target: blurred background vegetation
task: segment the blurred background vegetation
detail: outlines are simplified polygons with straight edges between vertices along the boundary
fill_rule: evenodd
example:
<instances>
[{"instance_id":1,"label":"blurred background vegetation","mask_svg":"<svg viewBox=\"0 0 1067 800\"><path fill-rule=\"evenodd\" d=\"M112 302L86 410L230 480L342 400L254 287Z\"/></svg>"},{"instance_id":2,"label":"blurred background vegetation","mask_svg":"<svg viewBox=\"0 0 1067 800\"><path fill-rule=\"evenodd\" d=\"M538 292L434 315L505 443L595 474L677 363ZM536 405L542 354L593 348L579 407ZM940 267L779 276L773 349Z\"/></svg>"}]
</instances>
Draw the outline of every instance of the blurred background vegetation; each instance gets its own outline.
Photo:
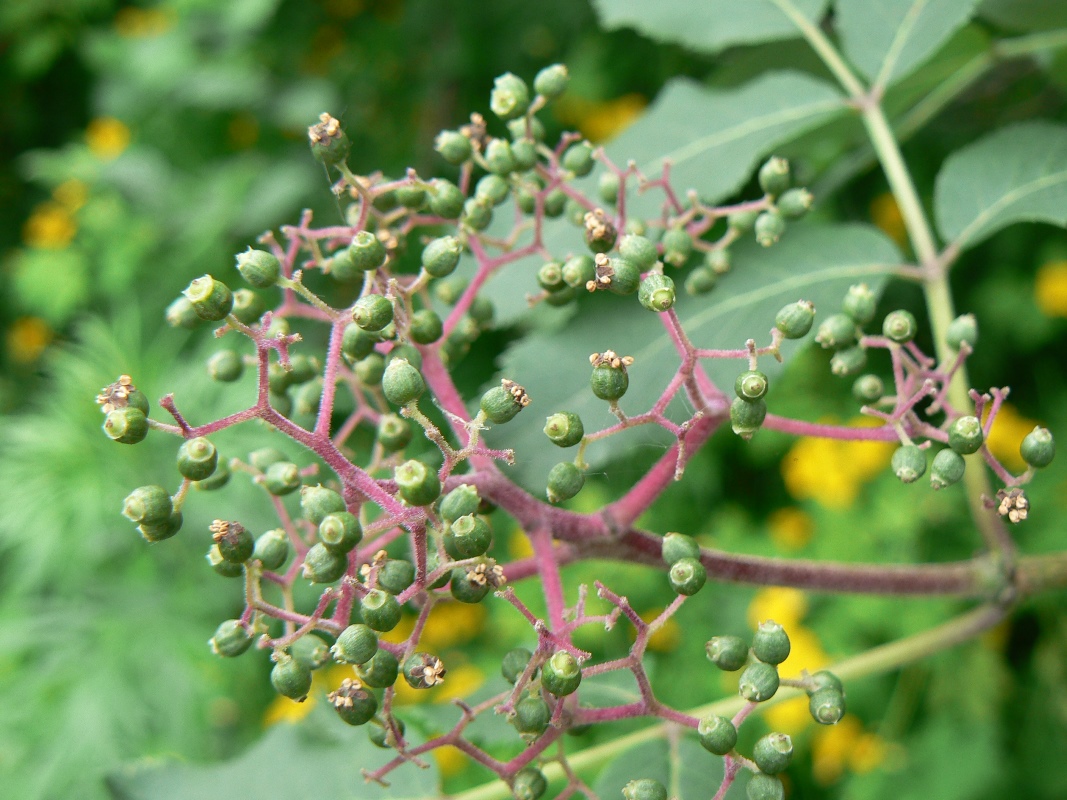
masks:
<instances>
[{"instance_id":1,"label":"blurred background vegetation","mask_svg":"<svg viewBox=\"0 0 1067 800\"><path fill-rule=\"evenodd\" d=\"M0 6L0 526L0 782L5 796L28 799L124 796L122 765L162 757L203 764L237 756L275 723L318 712L273 697L261 655L221 662L203 645L219 621L239 611L237 591L203 566L201 544L186 536L150 549L117 514L123 495L137 483L170 481L171 442L120 452L100 434L94 393L120 373L130 373L151 397L184 386L194 419L228 404L203 372L208 334L167 329L161 312L191 278L207 271L231 279L234 253L311 206L323 221L336 217L322 170L308 157L305 128L324 109L342 118L353 144L351 166L358 173L441 169L432 149L433 134L487 109L492 77L509 70L527 78L547 62L567 62L573 87L546 120L553 131L576 127L594 141L605 141L642 112L668 77L684 74L713 85L735 85L771 65L822 73L800 42L737 48L713 58L650 41L629 30L603 31L587 2L500 0L171 0L139 6L108 0L8 0ZM907 798L1067 797L1067 618L1061 593L1029 601L1008 625L953 653L849 687L851 714L836 728L814 731L793 704L774 706L756 725L793 733L803 756L787 773L792 797ZM744 445L720 434L644 521L656 531L685 530L728 550L818 558L912 561L967 557L977 546L959 495L926 493L919 504L884 469L889 454L881 446L791 440L767 433ZM1064 335L1067 325L1067 236L1048 226L1015 226L968 254L955 275L958 307L978 314L983 336L970 373L977 386L1012 385L1011 401L993 445L1011 466L1018 441L1037 422L1067 431ZM943 601L837 598L785 590L714 586L657 637L650 664L664 700L686 708L733 691L703 662L703 640L771 616L790 627L795 647L786 671L811 668L940 621L959 605ZM925 191L947 153L993 127L1026 118L1066 118L1067 57L1046 53L997 63L908 142L904 152ZM499 653L529 636L512 614L490 603L436 614L426 637L454 665L449 688L459 693L499 690ZM860 141L845 129L806 151L797 168L819 189L820 215L873 222L903 244L903 226L880 173L870 165L830 184L830 166ZM772 391L771 406L780 413L849 419L858 411L844 382L828 379L824 353L808 349ZM981 51L997 36L1035 29L1025 9L1042 3L996 1L938 53L925 81ZM1017 533L1027 553L1063 549L1067 467L1059 462L1033 488L1034 515ZM594 577L628 587L634 606L651 614L671 599L660 576L620 565L588 565L570 571L571 584ZM480 784L487 776L447 749L435 765L450 792ZM578 498L589 510L643 464L611 467ZM589 634L585 645L605 658L629 648L625 630ZM232 497L231 517L269 525L255 498ZM883 306L922 308L914 290L890 285ZM413 705L408 718L432 731L444 710ZM499 519L501 546L521 553L524 539ZM236 431L227 447L255 447L262 434ZM196 506L186 526L194 529L213 514ZM1039 25L1065 26L1050 3ZM590 743L616 736L624 727L592 733Z\"/></svg>"}]
</instances>

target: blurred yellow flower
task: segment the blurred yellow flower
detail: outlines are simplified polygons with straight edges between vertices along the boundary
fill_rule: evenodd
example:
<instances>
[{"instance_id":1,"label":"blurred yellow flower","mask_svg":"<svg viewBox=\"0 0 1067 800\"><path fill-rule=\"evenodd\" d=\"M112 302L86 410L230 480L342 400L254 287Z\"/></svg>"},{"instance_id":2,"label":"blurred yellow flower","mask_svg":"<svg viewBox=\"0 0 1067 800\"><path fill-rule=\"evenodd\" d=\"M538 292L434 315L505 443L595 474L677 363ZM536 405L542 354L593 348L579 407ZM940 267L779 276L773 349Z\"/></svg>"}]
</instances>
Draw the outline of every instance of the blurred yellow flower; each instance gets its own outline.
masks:
<instances>
[{"instance_id":1,"label":"blurred yellow flower","mask_svg":"<svg viewBox=\"0 0 1067 800\"><path fill-rule=\"evenodd\" d=\"M1036 421L1021 415L1015 407L1008 403L1003 403L999 409L986 443L992 453L1004 466L1015 472L1022 472L1026 467L1019 450L1022 439L1038 425ZM987 413L983 417L983 423L988 417Z\"/></svg>"},{"instance_id":2,"label":"blurred yellow flower","mask_svg":"<svg viewBox=\"0 0 1067 800\"><path fill-rule=\"evenodd\" d=\"M71 213L75 213L84 206L88 196L88 187L83 181L71 178L61 183L54 189L52 194L55 201Z\"/></svg>"},{"instance_id":3,"label":"blurred yellow flower","mask_svg":"<svg viewBox=\"0 0 1067 800\"><path fill-rule=\"evenodd\" d=\"M77 224L68 209L56 202L48 201L37 205L23 226L23 242L30 247L46 249L61 249L67 247L77 232Z\"/></svg>"},{"instance_id":4,"label":"blurred yellow flower","mask_svg":"<svg viewBox=\"0 0 1067 800\"><path fill-rule=\"evenodd\" d=\"M462 751L451 745L444 745L446 746L436 748L431 751L434 758L441 772L444 777L450 777L459 773L470 763L469 757Z\"/></svg>"},{"instance_id":5,"label":"blurred yellow flower","mask_svg":"<svg viewBox=\"0 0 1067 800\"><path fill-rule=\"evenodd\" d=\"M158 36L171 28L174 23L174 15L172 11L162 8L150 8L146 9L129 6L119 9L114 18L114 26L117 34L122 37L135 38Z\"/></svg>"},{"instance_id":6,"label":"blurred yellow flower","mask_svg":"<svg viewBox=\"0 0 1067 800\"><path fill-rule=\"evenodd\" d=\"M6 333L6 346L8 354L13 362L26 364L36 360L54 337L54 333L45 321L39 318L26 316L15 320Z\"/></svg>"},{"instance_id":7,"label":"blurred yellow flower","mask_svg":"<svg viewBox=\"0 0 1067 800\"><path fill-rule=\"evenodd\" d=\"M528 537L521 529L515 528L511 533L507 541L508 554L512 560L516 560L533 556L533 549Z\"/></svg>"},{"instance_id":8,"label":"blurred yellow flower","mask_svg":"<svg viewBox=\"0 0 1067 800\"><path fill-rule=\"evenodd\" d=\"M806 615L808 610L808 600L803 591L789 587L769 587L759 590L749 605L746 619L753 630L762 621L773 620L784 626L792 636L792 627L797 626Z\"/></svg>"},{"instance_id":9,"label":"blurred yellow flower","mask_svg":"<svg viewBox=\"0 0 1067 800\"><path fill-rule=\"evenodd\" d=\"M774 511L768 516L767 524L773 541L782 550L795 550L803 548L810 540L814 530L814 522L807 513L797 507L785 507Z\"/></svg>"},{"instance_id":10,"label":"blurred yellow flower","mask_svg":"<svg viewBox=\"0 0 1067 800\"><path fill-rule=\"evenodd\" d=\"M764 718L768 726L774 731L796 736L813 724L809 708L808 697L801 696L769 706L764 713Z\"/></svg>"},{"instance_id":11,"label":"blurred yellow flower","mask_svg":"<svg viewBox=\"0 0 1067 800\"><path fill-rule=\"evenodd\" d=\"M1059 260L1046 263L1039 267L1036 277L1034 289L1034 299L1041 312L1048 316L1057 317L1067 317L1067 260Z\"/></svg>"},{"instance_id":12,"label":"blurred yellow flower","mask_svg":"<svg viewBox=\"0 0 1067 800\"><path fill-rule=\"evenodd\" d=\"M647 647L650 651L665 653L675 650L680 642L681 634L680 625L673 616L649 636ZM647 622L651 622L662 613L663 608L653 608L641 614L641 619Z\"/></svg>"},{"instance_id":13,"label":"blurred yellow flower","mask_svg":"<svg viewBox=\"0 0 1067 800\"><path fill-rule=\"evenodd\" d=\"M873 733L865 731L859 719L852 715L846 715L838 724L831 726L820 726L812 742L813 777L822 785L829 785L839 780L847 768L856 773L869 772L885 762L889 747L885 740Z\"/></svg>"},{"instance_id":14,"label":"blurred yellow flower","mask_svg":"<svg viewBox=\"0 0 1067 800\"><path fill-rule=\"evenodd\" d=\"M456 602L441 602L434 606L424 627L420 641L420 647L424 645L431 650L444 648L469 641L477 636L484 629L486 618L486 610L482 604L472 604Z\"/></svg>"},{"instance_id":15,"label":"blurred yellow flower","mask_svg":"<svg viewBox=\"0 0 1067 800\"><path fill-rule=\"evenodd\" d=\"M787 490L797 500L814 499L825 507L833 509L847 508L854 502L862 485L885 469L892 455L894 444L888 442L850 441L810 437L802 437L794 444L783 458L781 468ZM880 421L860 416L850 421L848 425L870 427L879 425Z\"/></svg>"},{"instance_id":16,"label":"blurred yellow flower","mask_svg":"<svg viewBox=\"0 0 1067 800\"><path fill-rule=\"evenodd\" d=\"M121 121L112 117L99 117L90 121L86 129L86 142L92 154L104 161L116 159L128 146L131 138L130 129Z\"/></svg>"},{"instance_id":17,"label":"blurred yellow flower","mask_svg":"<svg viewBox=\"0 0 1067 800\"><path fill-rule=\"evenodd\" d=\"M907 247L909 242L903 218L895 198L891 192L885 192L872 199L870 206L870 215L874 224L902 247Z\"/></svg>"},{"instance_id":18,"label":"blurred yellow flower","mask_svg":"<svg viewBox=\"0 0 1067 800\"><path fill-rule=\"evenodd\" d=\"M616 136L638 118L647 105L647 98L640 94L632 93L607 101L593 101L566 94L557 104L557 115L563 124L574 125L592 143L602 143Z\"/></svg>"}]
</instances>

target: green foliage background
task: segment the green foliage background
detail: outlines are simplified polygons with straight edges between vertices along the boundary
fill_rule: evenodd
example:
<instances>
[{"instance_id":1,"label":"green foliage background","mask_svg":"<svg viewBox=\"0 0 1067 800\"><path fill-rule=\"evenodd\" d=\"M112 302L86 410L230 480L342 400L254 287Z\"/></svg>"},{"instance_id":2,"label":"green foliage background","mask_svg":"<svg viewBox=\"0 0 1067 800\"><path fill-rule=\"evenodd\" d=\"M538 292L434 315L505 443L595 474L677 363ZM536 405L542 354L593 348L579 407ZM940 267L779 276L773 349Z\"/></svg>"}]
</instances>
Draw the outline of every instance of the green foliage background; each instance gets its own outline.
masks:
<instances>
[{"instance_id":1,"label":"green foliage background","mask_svg":"<svg viewBox=\"0 0 1067 800\"><path fill-rule=\"evenodd\" d=\"M0 329L0 602L0 786L17 798L213 796L253 797L268 784L278 796L374 797L355 777L366 747L313 715L307 728L263 730L269 664L259 656L221 663L204 645L218 621L239 611L234 587L206 571L191 535L148 548L116 512L131 485L170 479L173 443L156 441L120 452L101 436L93 395L122 372L155 398L180 386L182 405L198 420L238 407L241 399L209 383L202 366L212 342L164 326L161 311L191 277L207 271L232 278L232 254L310 205L323 220L334 218L325 177L308 156L303 130L324 109L340 115L352 140L355 172L442 169L431 148L433 134L487 108L492 77L509 70L528 78L543 64L564 60L573 74L571 97L550 127L620 119L633 92L676 115L648 155L660 155L715 127L739 102L706 108L667 79L688 75L698 85L733 92L769 69L792 69L797 87L826 73L800 41L762 43L757 28L712 33L730 2L694 4L685 39L667 18L661 30L627 28L635 3L401 0L171 0L148 7L98 0L12 0L0 7ZM793 797L920 798L1061 797L1067 795L1067 771L1056 765L1067 746L1067 633L1062 592L1030 601L998 635L849 688L850 709L894 749L875 768L825 785L812 779L807 738L789 777ZM970 368L976 386L1012 385L1012 402L1024 416L1067 431L1063 317L1039 311L1034 290L1039 268L1067 257L1067 238L1055 227L1027 225L1003 229L966 254L953 274L958 306L979 315L983 338ZM788 439L765 432L744 446L724 431L643 521L650 529L698 531L724 550L777 554L766 520L776 509L793 505L778 472ZM916 496L885 474L869 483L851 508L834 510L806 500L817 534L796 556L843 560L944 560L969 556L977 544L960 495ZM936 175L949 154L1001 125L1035 118L1063 123L1067 59L1052 49L1032 58L1002 58L908 139L904 153L929 202ZM783 146L818 197L820 222L867 223L886 185L852 119L820 119L816 133L798 127L760 147ZM686 708L728 693L701 655L708 635L741 632L754 589L718 585L685 606L679 621L690 634L671 652L651 655L653 676L664 700ZM900 117L1004 36L1067 26L1056 2L989 0L917 72L890 89L885 106ZM813 597L807 620L830 655L844 656L941 621L956 607L945 601ZM845 382L829 379L823 352L801 350L770 396L771 410L809 418L856 413ZM1026 553L1062 550L1067 471L1059 462L1033 486L1034 515L1017 533ZM777 276L814 236L849 264L891 245L874 231L842 226L808 233L800 225L762 265ZM51 248L27 244L26 223L70 178L87 187L70 242ZM670 601L661 576L615 563L574 567L568 579L616 581L642 610ZM528 634L506 610L492 608L485 632L462 653L495 686L500 653ZM647 440L621 460L606 459L579 500L591 508L637 476L659 454L661 442ZM519 329L509 326L474 353L460 373L471 396L499 358L529 358L520 348L503 353ZM129 129L131 142L117 159L102 158L90 148L92 122L114 116ZM750 173L731 175L710 158L716 199L742 195ZM619 765L663 760L650 744L590 781L611 798ZM255 498L229 493L227 514L258 525L270 522ZM588 635L598 658L622 654L629 642L620 631ZM915 289L890 283L881 308L923 308ZM437 706L412 709L409 719L429 732L455 712ZM449 792L478 786L487 775L471 767L445 777ZM626 154L656 134L638 123L611 146ZM27 318L55 340L39 355L24 345ZM236 453L261 443L260 431L236 431L223 444ZM186 524L192 531L218 513L200 502ZM593 732L589 745L606 742L635 726ZM144 765L174 758L188 765L162 774ZM489 720L480 736L503 742L508 732ZM420 779L396 785L393 796L418 796ZM725 331L766 328L742 315ZM854 3L836 4L843 26Z\"/></svg>"}]
</instances>

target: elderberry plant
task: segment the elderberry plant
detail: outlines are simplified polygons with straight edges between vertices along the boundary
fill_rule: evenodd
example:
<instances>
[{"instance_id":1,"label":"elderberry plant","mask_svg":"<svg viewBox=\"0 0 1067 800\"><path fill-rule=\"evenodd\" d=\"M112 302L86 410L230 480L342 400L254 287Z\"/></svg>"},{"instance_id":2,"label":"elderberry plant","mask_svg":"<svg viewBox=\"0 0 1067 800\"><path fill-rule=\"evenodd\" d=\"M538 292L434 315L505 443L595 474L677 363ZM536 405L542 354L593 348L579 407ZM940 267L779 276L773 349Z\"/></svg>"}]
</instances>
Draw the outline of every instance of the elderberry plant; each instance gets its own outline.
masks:
<instances>
[{"instance_id":1,"label":"elderberry plant","mask_svg":"<svg viewBox=\"0 0 1067 800\"><path fill-rule=\"evenodd\" d=\"M1027 469L1014 475L985 443L1009 390L969 388L965 369L979 338L975 316L952 314L943 272L978 222L937 253L920 207L905 207L919 262L885 270L930 288L933 354L919 346L920 321L905 309L878 316L878 287L857 281L828 309L800 294L767 318L750 320L750 337L720 349L703 342L675 307L682 291L696 301L735 278L731 248L746 240L771 249L797 229L818 198L794 182L790 162L775 155L758 167L756 195L728 206L704 201L667 159L651 174L632 161L620 164L575 133L548 143L537 114L567 89L567 68L553 64L528 83L511 73L497 78L488 103L497 121L472 114L469 123L438 134L435 149L459 177L357 175L348 167L349 142L341 123L327 112L308 130L311 152L329 174L344 222L315 226L310 212L236 256L237 271L250 288L235 289L209 274L196 278L166 312L172 326L214 325L223 347L207 361L211 377L226 384L254 371L256 390L245 409L213 421L188 420L169 394L158 402L173 421L163 421L127 374L99 394L106 436L121 444L137 444L152 432L179 437L175 485L135 487L121 511L153 544L180 535L202 537L210 569L244 595L244 613L220 623L209 645L222 658L257 650L273 663L269 680L278 694L302 702L312 689L313 672L332 662L352 669L327 700L345 724L367 727L371 742L396 754L365 777L380 784L443 746L457 747L522 800L539 799L557 779L560 797L592 792L573 765L562 735L623 720L647 718L693 734L705 751L723 760L722 780L707 793L720 799L743 774L750 799L780 798L794 746L787 733L773 732L740 749L738 729L760 705L786 694L806 693L814 722L833 726L847 711L844 680L875 668L889 668L987 629L1051 576L1038 561L1017 560L1009 530L1031 512L1024 488L1055 455L1052 433L1038 426L1018 444ZM890 469L904 484L925 480L933 492L964 481L988 553L961 564L911 566L802 562L737 555L700 546L691 534L639 528L636 521L673 481L684 481L687 462L724 425L746 441L764 428L799 435L897 443ZM749 638L700 631L712 666L737 675L737 702L702 710L673 708L659 700L643 660L650 640L709 579L876 593L954 593L981 598L985 605L933 633L887 646L832 671L779 675L790 650L789 632L774 620L761 620ZM588 340L588 376L562 391L585 396L580 407L544 404L528 386L554 382L553 354L519 359L470 406L452 376L495 319L490 284L542 306L580 313L595 295L613 317L655 324L678 362L647 404L632 401L631 385L648 382L652 367L605 335ZM507 688L479 702L457 701L460 716L450 729L425 738L409 734L394 701L397 682L429 693L448 683L450 666L421 641L426 624L444 604L508 603L530 626L528 646L509 651L500 665ZM768 408L769 374L789 341L806 339L831 352L831 375L851 378L859 410L877 424L853 427L789 418ZM589 514L564 505L582 492L596 449L641 427L662 431L672 442L661 458L617 499ZM582 584L568 607L564 566L605 557L661 569L676 599L649 621L633 610L624 585ZM878 83L865 89L818 28L802 28L854 99L903 199L915 194L878 103ZM225 491L241 481L254 484L277 513L278 527L254 532L226 513ZM290 438L290 453L268 446L245 453L219 453L213 436L256 420ZM598 662L574 640L577 630L631 625L635 641L626 657ZM481 716L506 717L521 746L507 759L480 746L468 733ZM597 703L583 698L583 682L613 673L632 675L640 696L627 704ZM509 559L495 543L491 512L512 518L528 538L533 555ZM513 478L512 466L535 460L533 449L570 455L537 475L536 492ZM621 793L627 800L667 800L668 789L656 779L634 774ZM507 446L507 425L534 415L545 419L540 443ZM206 531L182 530L186 503L211 504L219 515ZM546 613L539 617L511 587L535 578L542 588ZM317 353L289 325L297 320L324 326L327 346ZM388 640L406 608L417 616L409 635ZM708 365L733 364L729 382L712 380ZM568 225L582 237L562 246L555 231ZM868 359L888 363L888 380L868 367ZM605 614L590 607L591 593L611 607Z\"/></svg>"}]
</instances>

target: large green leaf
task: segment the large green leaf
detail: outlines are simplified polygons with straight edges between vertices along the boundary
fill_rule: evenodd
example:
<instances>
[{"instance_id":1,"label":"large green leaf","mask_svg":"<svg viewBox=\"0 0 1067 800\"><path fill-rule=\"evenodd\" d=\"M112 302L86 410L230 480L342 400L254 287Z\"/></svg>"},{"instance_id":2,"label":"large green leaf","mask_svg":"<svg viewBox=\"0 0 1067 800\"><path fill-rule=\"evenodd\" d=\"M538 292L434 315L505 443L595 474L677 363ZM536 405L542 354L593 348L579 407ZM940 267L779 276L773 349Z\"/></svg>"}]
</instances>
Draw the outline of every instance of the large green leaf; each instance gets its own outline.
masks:
<instances>
[{"instance_id":1,"label":"large green leaf","mask_svg":"<svg viewBox=\"0 0 1067 800\"><path fill-rule=\"evenodd\" d=\"M589 299L569 325L558 333L531 335L506 353L504 373L525 386L533 400L531 407L509 424L505 437L490 429L487 437L498 445L513 447L517 454L516 477L540 493L551 464L571 456L549 444L542 431L544 417L560 409L580 413L588 433L609 426L615 421L604 402L594 397L589 388L589 354L608 349L636 358L630 370L630 389L619 405L630 415L646 411L655 401L681 363L657 316L643 309L634 298L598 294ZM835 312L848 285L860 281L879 286L888 265L900 263L895 245L875 228L861 225L797 225L774 247L766 251L747 241L735 246L735 266L710 296L693 298L681 293L676 308L690 339L700 348L741 348L749 337L765 344L776 312L783 305L801 298L812 300L824 315ZM617 455L662 452L670 440L657 428L639 427L590 446L586 456L592 465L602 465ZM744 365L736 360L705 361L707 372L721 386L728 386ZM772 377L778 366L769 359L764 366ZM788 355L797 344L788 341L782 349Z\"/></svg>"},{"instance_id":2,"label":"large green leaf","mask_svg":"<svg viewBox=\"0 0 1067 800\"><path fill-rule=\"evenodd\" d=\"M978 9L978 16L986 20L1010 30L1023 31L1046 31L1053 28L1067 26L1067 5L1061 0L981 0Z\"/></svg>"},{"instance_id":3,"label":"large green leaf","mask_svg":"<svg viewBox=\"0 0 1067 800\"><path fill-rule=\"evenodd\" d=\"M845 54L860 71L874 83L884 86L903 78L924 62L961 27L965 24L973 13L976 0L845 0L836 0L836 24Z\"/></svg>"},{"instance_id":4,"label":"large green leaf","mask_svg":"<svg viewBox=\"0 0 1067 800\"><path fill-rule=\"evenodd\" d=\"M723 779L723 763L721 758L712 755L689 737L679 740L676 753L672 754L666 741L660 740L645 743L625 751L604 767L593 788L600 798L620 798L623 787L632 779L653 778L670 787L671 795L679 800L704 800L712 795ZM741 797L746 780L743 773L726 794L727 798Z\"/></svg>"},{"instance_id":5,"label":"large green leaf","mask_svg":"<svg viewBox=\"0 0 1067 800\"><path fill-rule=\"evenodd\" d=\"M1030 122L997 131L950 156L937 177L934 202L937 225L944 239L965 248L973 246L1008 225L1022 221L1041 221L1062 226L1067 225L1067 127L1046 122Z\"/></svg>"},{"instance_id":6,"label":"large green leaf","mask_svg":"<svg viewBox=\"0 0 1067 800\"><path fill-rule=\"evenodd\" d=\"M594 5L605 28L631 27L655 40L681 44L701 51L716 52L730 46L794 38L800 36L796 28L771 0L707 0L697 3L680 0L595 0ZM796 0L795 4L800 12L811 19L818 19L825 9L828 0Z\"/></svg>"}]
</instances>

